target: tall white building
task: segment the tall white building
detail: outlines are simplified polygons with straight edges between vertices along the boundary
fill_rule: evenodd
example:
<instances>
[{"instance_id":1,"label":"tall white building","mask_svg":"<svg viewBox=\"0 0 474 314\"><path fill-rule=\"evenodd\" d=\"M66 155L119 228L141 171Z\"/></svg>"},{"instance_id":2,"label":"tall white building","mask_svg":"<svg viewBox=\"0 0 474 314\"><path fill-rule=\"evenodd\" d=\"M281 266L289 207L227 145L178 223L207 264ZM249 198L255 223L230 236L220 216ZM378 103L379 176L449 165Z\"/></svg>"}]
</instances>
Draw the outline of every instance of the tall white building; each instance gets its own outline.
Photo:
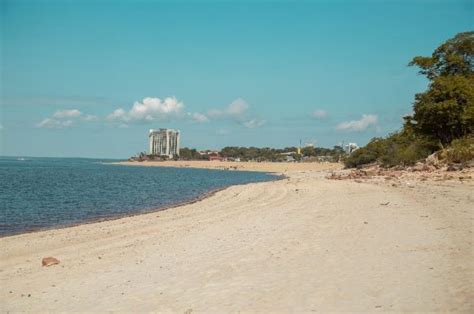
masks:
<instances>
[{"instance_id":1,"label":"tall white building","mask_svg":"<svg viewBox=\"0 0 474 314\"><path fill-rule=\"evenodd\" d=\"M149 155L167 156L168 158L172 158L175 156L179 156L180 142L180 131L172 129L150 129L149 134Z\"/></svg>"}]
</instances>

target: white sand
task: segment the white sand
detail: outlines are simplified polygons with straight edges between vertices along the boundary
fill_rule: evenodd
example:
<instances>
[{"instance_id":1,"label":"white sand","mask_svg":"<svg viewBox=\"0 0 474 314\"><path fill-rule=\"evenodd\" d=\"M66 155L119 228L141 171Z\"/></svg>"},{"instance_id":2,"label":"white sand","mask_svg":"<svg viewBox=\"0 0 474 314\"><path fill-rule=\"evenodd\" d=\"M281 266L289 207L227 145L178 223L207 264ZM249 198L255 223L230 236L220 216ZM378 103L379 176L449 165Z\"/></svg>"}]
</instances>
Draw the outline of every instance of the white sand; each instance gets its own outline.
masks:
<instances>
[{"instance_id":1,"label":"white sand","mask_svg":"<svg viewBox=\"0 0 474 314\"><path fill-rule=\"evenodd\" d=\"M279 171L285 170L290 179L231 187L199 202L159 212L99 223L1 238L0 306L2 311L128 311L225 312L248 311L363 311L473 311L474 288L473 245L473 181L419 182L393 187L388 184L327 180L324 172L316 171L321 165L305 166L305 172L282 163ZM41 267L41 258L52 255L62 261L58 266ZM261 170L278 166L261 164Z\"/></svg>"}]
</instances>

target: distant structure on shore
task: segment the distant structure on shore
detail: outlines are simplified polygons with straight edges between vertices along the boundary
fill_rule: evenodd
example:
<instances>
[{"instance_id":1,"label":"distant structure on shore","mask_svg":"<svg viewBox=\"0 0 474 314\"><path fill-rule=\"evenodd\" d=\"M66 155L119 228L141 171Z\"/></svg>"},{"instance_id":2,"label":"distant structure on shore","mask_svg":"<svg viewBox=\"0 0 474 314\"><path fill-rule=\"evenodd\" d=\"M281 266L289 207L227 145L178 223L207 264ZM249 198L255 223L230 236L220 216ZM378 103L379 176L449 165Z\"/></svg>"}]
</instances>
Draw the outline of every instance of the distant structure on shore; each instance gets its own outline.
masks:
<instances>
[{"instance_id":1,"label":"distant structure on shore","mask_svg":"<svg viewBox=\"0 0 474 314\"><path fill-rule=\"evenodd\" d=\"M149 154L157 156L166 156L171 159L175 156L179 156L180 144L180 130L168 129L161 128L159 129L150 129L149 134Z\"/></svg>"},{"instance_id":2,"label":"distant structure on shore","mask_svg":"<svg viewBox=\"0 0 474 314\"><path fill-rule=\"evenodd\" d=\"M347 143L349 144L345 145L344 149L346 153L350 155L351 154L358 149L359 149L359 146L355 143Z\"/></svg>"}]
</instances>

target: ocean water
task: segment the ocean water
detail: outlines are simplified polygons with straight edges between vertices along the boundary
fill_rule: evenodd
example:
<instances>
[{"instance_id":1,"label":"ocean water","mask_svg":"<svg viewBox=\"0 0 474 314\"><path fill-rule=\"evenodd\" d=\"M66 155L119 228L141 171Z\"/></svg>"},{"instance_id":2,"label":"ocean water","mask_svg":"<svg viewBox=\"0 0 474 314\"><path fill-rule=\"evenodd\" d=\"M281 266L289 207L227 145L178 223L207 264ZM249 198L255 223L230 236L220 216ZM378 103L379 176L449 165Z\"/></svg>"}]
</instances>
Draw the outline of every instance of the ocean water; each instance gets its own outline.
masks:
<instances>
[{"instance_id":1,"label":"ocean water","mask_svg":"<svg viewBox=\"0 0 474 314\"><path fill-rule=\"evenodd\" d=\"M103 164L111 160L67 158L25 158L25 160L9 157L0 157L0 236L100 220L157 210L179 203L193 200L217 189L237 184L275 180L277 176L263 173L181 168L143 167Z\"/></svg>"}]
</instances>

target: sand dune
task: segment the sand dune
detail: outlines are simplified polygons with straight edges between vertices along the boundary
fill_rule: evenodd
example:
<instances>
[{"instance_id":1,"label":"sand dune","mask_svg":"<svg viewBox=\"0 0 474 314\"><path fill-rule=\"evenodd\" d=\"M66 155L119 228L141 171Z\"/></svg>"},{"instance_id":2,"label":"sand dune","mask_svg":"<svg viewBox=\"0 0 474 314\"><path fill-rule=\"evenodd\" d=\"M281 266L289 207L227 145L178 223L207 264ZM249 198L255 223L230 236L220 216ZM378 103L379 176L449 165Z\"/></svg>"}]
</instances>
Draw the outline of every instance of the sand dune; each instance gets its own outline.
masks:
<instances>
[{"instance_id":1,"label":"sand dune","mask_svg":"<svg viewBox=\"0 0 474 314\"><path fill-rule=\"evenodd\" d=\"M196 312L277 311L281 312L314 311L473 311L474 284L472 220L473 214L472 181L414 182L409 186L328 180L322 165L248 164L249 169L285 172L288 178L284 180L231 187L201 201L159 212L81 226L1 238L0 302L2 311L157 311ZM52 255L61 261L59 265L41 267L41 258Z\"/></svg>"}]
</instances>

